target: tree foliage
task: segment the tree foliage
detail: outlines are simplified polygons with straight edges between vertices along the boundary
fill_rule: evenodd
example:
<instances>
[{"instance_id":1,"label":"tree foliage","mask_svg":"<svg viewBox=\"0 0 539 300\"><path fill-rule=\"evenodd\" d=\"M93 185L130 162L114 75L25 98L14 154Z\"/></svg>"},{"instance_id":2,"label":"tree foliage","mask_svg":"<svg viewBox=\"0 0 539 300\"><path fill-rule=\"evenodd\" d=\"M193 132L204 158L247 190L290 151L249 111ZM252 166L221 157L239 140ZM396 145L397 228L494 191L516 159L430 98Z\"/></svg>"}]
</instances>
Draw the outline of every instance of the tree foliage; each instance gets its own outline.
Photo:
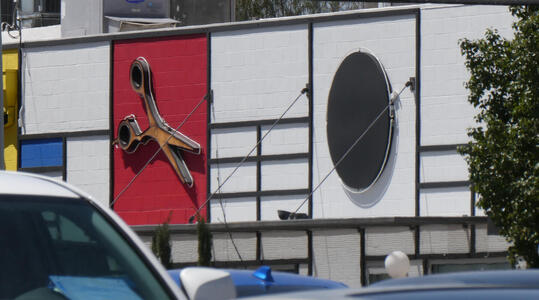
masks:
<instances>
[{"instance_id":1,"label":"tree foliage","mask_svg":"<svg viewBox=\"0 0 539 300\"><path fill-rule=\"evenodd\" d=\"M203 217L198 216L197 226L198 242L198 266L211 266L211 260L212 256L211 252L212 244L212 239L213 237Z\"/></svg>"},{"instance_id":2,"label":"tree foliage","mask_svg":"<svg viewBox=\"0 0 539 300\"><path fill-rule=\"evenodd\" d=\"M466 59L466 66L471 76L466 85L470 93L468 100L480 111L475 118L478 127L469 129L468 134L472 139L468 146L460 150L465 156L470 172L470 180L479 196L478 206L484 209L487 214L498 227L501 233L512 245L509 249L509 259L514 263L519 256L525 259L529 267L539 267L538 243L539 239L539 95L539 6L534 6L510 7L512 15L517 19L513 25L514 35L510 40L501 37L496 30L487 30L484 38L477 40L464 39L460 43L461 51Z\"/></svg>"},{"instance_id":3,"label":"tree foliage","mask_svg":"<svg viewBox=\"0 0 539 300\"><path fill-rule=\"evenodd\" d=\"M170 222L171 214L168 218L163 224L158 226L155 231L152 237L152 242L151 247L152 251L160 261L164 267L168 269L172 267L170 235L168 223Z\"/></svg>"},{"instance_id":4,"label":"tree foliage","mask_svg":"<svg viewBox=\"0 0 539 300\"><path fill-rule=\"evenodd\" d=\"M351 2L304 0L236 0L236 21L252 20L264 18L269 18L319 13L341 11L346 10L363 8L364 4L360 2Z\"/></svg>"}]
</instances>

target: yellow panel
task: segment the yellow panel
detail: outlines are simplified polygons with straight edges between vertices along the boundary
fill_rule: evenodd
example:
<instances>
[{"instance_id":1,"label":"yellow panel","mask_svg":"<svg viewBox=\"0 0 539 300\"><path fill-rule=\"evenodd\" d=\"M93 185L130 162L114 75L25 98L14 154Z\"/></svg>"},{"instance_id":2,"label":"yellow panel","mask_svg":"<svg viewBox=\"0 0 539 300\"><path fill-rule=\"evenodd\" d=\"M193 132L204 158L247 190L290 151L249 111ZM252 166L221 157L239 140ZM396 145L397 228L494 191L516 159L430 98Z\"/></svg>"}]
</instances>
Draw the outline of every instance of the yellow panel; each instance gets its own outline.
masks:
<instances>
[{"instance_id":1,"label":"yellow panel","mask_svg":"<svg viewBox=\"0 0 539 300\"><path fill-rule=\"evenodd\" d=\"M18 102L18 54L17 50L10 50L6 51L3 51L2 59L3 79L3 84L4 104L3 111L8 113L8 122L4 127L4 157L7 170L17 170L17 153L18 149L17 140L17 124Z\"/></svg>"}]
</instances>

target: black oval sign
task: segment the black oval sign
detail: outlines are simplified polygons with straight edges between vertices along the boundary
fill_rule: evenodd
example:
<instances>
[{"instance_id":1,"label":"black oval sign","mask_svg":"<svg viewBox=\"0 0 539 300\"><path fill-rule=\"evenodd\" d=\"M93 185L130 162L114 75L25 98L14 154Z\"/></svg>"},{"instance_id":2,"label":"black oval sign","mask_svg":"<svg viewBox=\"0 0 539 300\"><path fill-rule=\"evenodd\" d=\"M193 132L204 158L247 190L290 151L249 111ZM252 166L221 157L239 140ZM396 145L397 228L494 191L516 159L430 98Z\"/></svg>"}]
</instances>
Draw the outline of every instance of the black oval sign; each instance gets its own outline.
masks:
<instances>
[{"instance_id":1,"label":"black oval sign","mask_svg":"<svg viewBox=\"0 0 539 300\"><path fill-rule=\"evenodd\" d=\"M360 52L355 52L345 58L335 74L329 95L327 111L327 137L331 158L344 185L353 191L361 192L366 190L375 183L380 176L388 159L392 136L392 114L389 107L391 88L389 81L383 67L376 57L368 53ZM348 155L344 156L349 151Z\"/></svg>"}]
</instances>

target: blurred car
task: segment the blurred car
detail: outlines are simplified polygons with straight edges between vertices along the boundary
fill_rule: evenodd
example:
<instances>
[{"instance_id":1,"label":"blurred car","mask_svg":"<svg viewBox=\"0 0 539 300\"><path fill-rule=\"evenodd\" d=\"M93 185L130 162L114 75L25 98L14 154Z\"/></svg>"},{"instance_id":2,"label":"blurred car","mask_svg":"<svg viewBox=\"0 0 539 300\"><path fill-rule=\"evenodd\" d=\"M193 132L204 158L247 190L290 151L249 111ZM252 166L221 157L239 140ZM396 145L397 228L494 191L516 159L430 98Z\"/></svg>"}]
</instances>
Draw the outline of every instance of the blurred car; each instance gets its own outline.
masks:
<instances>
[{"instance_id":1,"label":"blurred car","mask_svg":"<svg viewBox=\"0 0 539 300\"><path fill-rule=\"evenodd\" d=\"M262 266L255 271L251 270L223 269L222 270L230 274L236 288L236 293L238 298L259 295L311 290L322 289L327 289L348 288L345 284L339 282L307 276L299 275L286 272L273 272L269 266ZM169 274L176 283L181 286L179 275L182 269L168 270Z\"/></svg>"},{"instance_id":2,"label":"blurred car","mask_svg":"<svg viewBox=\"0 0 539 300\"><path fill-rule=\"evenodd\" d=\"M149 250L126 224L112 211L73 187L46 177L16 172L0 172L0 299L188 299L211 299L234 298L235 290L229 275L225 272L212 269L201 269L181 274L186 294L180 290Z\"/></svg>"},{"instance_id":3,"label":"blurred car","mask_svg":"<svg viewBox=\"0 0 539 300\"><path fill-rule=\"evenodd\" d=\"M435 299L439 300L450 299L471 299L475 300L486 299L492 300L501 299L539 299L539 270L509 270L507 271L482 271L432 275L419 277L385 280L362 289L347 289L305 292L279 294L274 296L270 295L259 297L254 297L251 299L383 299Z\"/></svg>"}]
</instances>

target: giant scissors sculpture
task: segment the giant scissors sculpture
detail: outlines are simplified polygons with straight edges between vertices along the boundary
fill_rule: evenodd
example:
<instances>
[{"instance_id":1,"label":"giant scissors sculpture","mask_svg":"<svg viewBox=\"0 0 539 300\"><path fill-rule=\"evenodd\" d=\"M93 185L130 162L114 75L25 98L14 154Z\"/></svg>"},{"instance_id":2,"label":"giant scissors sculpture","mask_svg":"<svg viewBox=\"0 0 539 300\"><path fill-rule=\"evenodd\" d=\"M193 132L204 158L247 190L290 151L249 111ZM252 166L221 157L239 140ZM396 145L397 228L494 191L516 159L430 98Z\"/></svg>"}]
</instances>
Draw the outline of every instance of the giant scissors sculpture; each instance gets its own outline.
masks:
<instances>
[{"instance_id":1,"label":"giant scissors sculpture","mask_svg":"<svg viewBox=\"0 0 539 300\"><path fill-rule=\"evenodd\" d=\"M127 116L121 122L118 127L118 136L113 143L118 145L125 151L129 153L133 153L141 143L145 145L151 140L156 141L164 152L181 181L191 187L193 184L193 179L189 170L181 155L182 150L197 154L200 154L200 145L175 129L168 125L160 115L152 91L151 67L144 57L139 57L131 64L130 73L130 80L132 88L141 98L144 102L146 111L148 118L149 126L146 130L142 131L139 126L134 115Z\"/></svg>"}]
</instances>

